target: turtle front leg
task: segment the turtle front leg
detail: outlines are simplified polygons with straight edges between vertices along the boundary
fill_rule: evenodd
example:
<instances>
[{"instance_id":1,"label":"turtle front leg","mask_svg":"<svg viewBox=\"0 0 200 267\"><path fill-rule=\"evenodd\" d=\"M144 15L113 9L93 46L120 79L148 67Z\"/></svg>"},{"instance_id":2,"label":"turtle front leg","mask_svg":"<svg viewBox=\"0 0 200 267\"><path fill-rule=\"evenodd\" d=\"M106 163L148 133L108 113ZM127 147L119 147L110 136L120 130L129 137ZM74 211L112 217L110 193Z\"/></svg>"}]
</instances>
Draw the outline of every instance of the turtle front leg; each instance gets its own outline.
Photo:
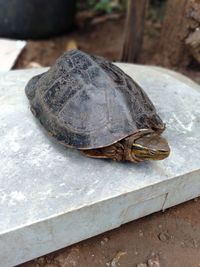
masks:
<instances>
[{"instance_id":1,"label":"turtle front leg","mask_svg":"<svg viewBox=\"0 0 200 267\"><path fill-rule=\"evenodd\" d=\"M106 147L95 149L84 150L80 150L83 154L89 157L96 158L112 159L112 160L116 161L120 161L124 160L124 148L122 144L118 142L112 145Z\"/></svg>"},{"instance_id":2,"label":"turtle front leg","mask_svg":"<svg viewBox=\"0 0 200 267\"><path fill-rule=\"evenodd\" d=\"M134 135L133 135L126 138L121 141L123 145L124 149L124 160L129 161L133 163L138 163L142 161L143 161L143 160L136 157L132 152L132 145L137 138L138 138L138 134Z\"/></svg>"},{"instance_id":3,"label":"turtle front leg","mask_svg":"<svg viewBox=\"0 0 200 267\"><path fill-rule=\"evenodd\" d=\"M114 144L109 146L96 149L82 150L80 150L82 153L89 157L95 158L99 158L110 159L117 161L129 161L133 163L138 163L144 161L144 159L140 158L139 158L132 153L132 146L135 141L136 140L142 136L153 132L153 130L149 129L141 129L136 133L123 139L120 141Z\"/></svg>"},{"instance_id":4,"label":"turtle front leg","mask_svg":"<svg viewBox=\"0 0 200 267\"><path fill-rule=\"evenodd\" d=\"M110 146L96 149L82 150L80 150L83 154L89 157L95 158L110 159L114 160L115 161L130 161L134 163L138 163L142 161L144 161L143 160L136 157L131 153L131 146L126 145L125 147L121 142L119 142Z\"/></svg>"}]
</instances>

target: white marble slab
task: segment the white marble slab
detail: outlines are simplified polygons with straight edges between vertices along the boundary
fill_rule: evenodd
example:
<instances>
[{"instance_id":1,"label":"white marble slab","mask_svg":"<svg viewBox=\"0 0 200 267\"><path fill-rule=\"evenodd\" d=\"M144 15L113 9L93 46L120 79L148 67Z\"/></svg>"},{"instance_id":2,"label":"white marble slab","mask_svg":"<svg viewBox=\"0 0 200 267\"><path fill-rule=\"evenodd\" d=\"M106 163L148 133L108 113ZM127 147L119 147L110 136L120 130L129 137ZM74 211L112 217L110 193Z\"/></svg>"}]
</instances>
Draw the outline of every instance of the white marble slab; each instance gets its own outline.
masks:
<instances>
[{"instance_id":1,"label":"white marble slab","mask_svg":"<svg viewBox=\"0 0 200 267\"><path fill-rule=\"evenodd\" d=\"M156 106L159 113L168 126L164 134L168 140L172 151L170 157L163 161L147 162L136 165L129 163L119 163L103 160L87 158L74 150L65 148L58 144L53 138L49 137L29 111L29 105L24 92L25 85L32 76L45 70L43 69L20 71L15 71L0 74L0 198L0 266L5 267L13 266L95 235L117 227L126 222L169 207L198 196L200 191L200 89L198 85L180 75L158 68L132 65L128 64L118 64L144 88Z\"/></svg>"}]
</instances>

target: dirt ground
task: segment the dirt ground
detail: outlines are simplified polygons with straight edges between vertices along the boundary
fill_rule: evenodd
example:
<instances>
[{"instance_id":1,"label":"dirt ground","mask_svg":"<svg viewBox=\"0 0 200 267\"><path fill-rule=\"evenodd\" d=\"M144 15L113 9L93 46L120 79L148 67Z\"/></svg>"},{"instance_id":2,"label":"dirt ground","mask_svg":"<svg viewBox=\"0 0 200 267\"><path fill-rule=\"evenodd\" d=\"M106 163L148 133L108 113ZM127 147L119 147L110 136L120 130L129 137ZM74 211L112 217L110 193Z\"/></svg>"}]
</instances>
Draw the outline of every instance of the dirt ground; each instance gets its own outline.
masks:
<instances>
[{"instance_id":1,"label":"dirt ground","mask_svg":"<svg viewBox=\"0 0 200 267\"><path fill-rule=\"evenodd\" d=\"M38 65L45 66L49 66L53 64L58 57L66 51L69 43L72 40L76 41L78 48L88 53L100 55L113 61L120 61L121 52L124 34L124 26L125 18L123 17L118 19L110 20L104 23L100 23L96 25L90 25L81 29L77 29L66 35L46 40L36 41L29 41L26 47L16 63L14 69L37 67ZM158 22L154 22L147 20L145 28L145 32L142 51L140 59L140 64L145 64L156 65L153 58L159 37L159 33L162 25ZM200 83L200 67L194 64L189 68L176 70L188 76L199 83Z\"/></svg>"},{"instance_id":2,"label":"dirt ground","mask_svg":"<svg viewBox=\"0 0 200 267\"><path fill-rule=\"evenodd\" d=\"M25 68L30 67L29 62L36 62L43 66L48 66L54 63L57 57L64 53L67 49L68 43L72 40L76 41L78 48L86 52L103 56L111 60L115 61L119 60L121 47L122 46L123 36L124 18L121 19L109 21L107 23L99 24L95 26L89 26L82 29L78 29L66 35L48 40L36 41L29 41L27 45L19 59L16 64L15 68Z\"/></svg>"},{"instance_id":3,"label":"dirt ground","mask_svg":"<svg viewBox=\"0 0 200 267\"><path fill-rule=\"evenodd\" d=\"M200 266L200 200L196 199L170 209L164 212L160 212L132 222L122 226L119 228L71 246L21 265L20 267L103 267L109 266L114 267L120 266L125 267L196 267ZM77 30L65 36L54 38L49 40L37 41L29 41L27 46L17 62L15 68L27 68L39 65L46 66L51 65L59 55L66 51L68 43L72 39L76 41L80 49L92 53L101 55L115 61L119 60L122 46L124 26L124 18L112 21L108 21L104 23ZM159 37L160 24L154 25L147 21L147 29L145 35L141 63L152 64L152 58L156 45L156 41ZM179 70L200 83L200 73L199 69L194 67L189 69Z\"/></svg>"}]
</instances>

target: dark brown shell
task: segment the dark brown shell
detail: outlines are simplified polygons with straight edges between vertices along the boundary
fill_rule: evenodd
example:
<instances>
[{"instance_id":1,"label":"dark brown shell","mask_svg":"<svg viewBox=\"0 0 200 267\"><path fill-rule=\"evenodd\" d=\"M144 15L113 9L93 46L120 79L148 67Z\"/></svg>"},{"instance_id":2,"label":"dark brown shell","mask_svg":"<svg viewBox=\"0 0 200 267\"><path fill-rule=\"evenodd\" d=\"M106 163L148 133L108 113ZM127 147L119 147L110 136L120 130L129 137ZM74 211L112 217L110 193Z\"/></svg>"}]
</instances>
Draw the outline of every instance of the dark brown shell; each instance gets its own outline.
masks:
<instances>
[{"instance_id":1,"label":"dark brown shell","mask_svg":"<svg viewBox=\"0 0 200 267\"><path fill-rule=\"evenodd\" d=\"M46 129L49 132L65 145L82 149L87 149L107 146L120 140L138 131L138 129L152 129L156 130L165 127L157 113L154 106L146 94L137 83L136 83L119 68L103 58L92 56L78 50L74 50L61 56L51 68L46 72L31 79L27 85L25 90L31 104L31 109L35 115Z\"/></svg>"}]
</instances>

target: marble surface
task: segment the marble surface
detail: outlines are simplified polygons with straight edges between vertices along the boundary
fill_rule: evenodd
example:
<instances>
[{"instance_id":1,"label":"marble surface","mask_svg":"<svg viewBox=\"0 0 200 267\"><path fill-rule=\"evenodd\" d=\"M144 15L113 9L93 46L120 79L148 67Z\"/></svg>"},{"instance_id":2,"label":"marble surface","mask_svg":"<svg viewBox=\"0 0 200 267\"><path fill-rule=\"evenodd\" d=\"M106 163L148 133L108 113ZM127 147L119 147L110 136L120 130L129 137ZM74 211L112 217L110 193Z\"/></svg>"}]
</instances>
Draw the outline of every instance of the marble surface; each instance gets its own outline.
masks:
<instances>
[{"instance_id":1,"label":"marble surface","mask_svg":"<svg viewBox=\"0 0 200 267\"><path fill-rule=\"evenodd\" d=\"M3 267L12 266L73 243L116 227L131 220L200 195L200 186L198 182L200 175L200 87L196 84L178 74L149 66L139 66L128 64L118 64L121 68L136 80L145 90L156 107L159 114L166 123L167 128L163 134L167 139L171 148L170 157L162 161L145 162L137 165L129 163L119 163L106 160L93 159L85 157L75 150L64 148L45 132L29 110L29 104L24 93L24 88L27 82L32 76L45 71L45 69L14 71L0 74L0 167L0 260ZM183 186L179 196L172 194L169 201L168 197L177 185ZM20 245L20 251L15 248L16 239Z\"/></svg>"}]
</instances>

